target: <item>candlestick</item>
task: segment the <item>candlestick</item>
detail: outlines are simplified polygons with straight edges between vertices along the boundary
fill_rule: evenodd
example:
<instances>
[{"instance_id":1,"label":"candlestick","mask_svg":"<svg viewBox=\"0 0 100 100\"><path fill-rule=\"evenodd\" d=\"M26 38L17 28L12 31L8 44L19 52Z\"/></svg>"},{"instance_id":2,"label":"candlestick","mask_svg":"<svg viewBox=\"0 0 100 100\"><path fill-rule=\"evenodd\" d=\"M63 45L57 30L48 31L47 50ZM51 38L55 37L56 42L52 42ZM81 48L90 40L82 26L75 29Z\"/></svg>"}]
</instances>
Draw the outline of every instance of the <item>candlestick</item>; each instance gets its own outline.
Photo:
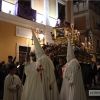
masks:
<instances>
[{"instance_id":1,"label":"candlestick","mask_svg":"<svg viewBox=\"0 0 100 100\"><path fill-rule=\"evenodd\" d=\"M71 28L74 28L74 23L71 23Z\"/></svg>"}]
</instances>

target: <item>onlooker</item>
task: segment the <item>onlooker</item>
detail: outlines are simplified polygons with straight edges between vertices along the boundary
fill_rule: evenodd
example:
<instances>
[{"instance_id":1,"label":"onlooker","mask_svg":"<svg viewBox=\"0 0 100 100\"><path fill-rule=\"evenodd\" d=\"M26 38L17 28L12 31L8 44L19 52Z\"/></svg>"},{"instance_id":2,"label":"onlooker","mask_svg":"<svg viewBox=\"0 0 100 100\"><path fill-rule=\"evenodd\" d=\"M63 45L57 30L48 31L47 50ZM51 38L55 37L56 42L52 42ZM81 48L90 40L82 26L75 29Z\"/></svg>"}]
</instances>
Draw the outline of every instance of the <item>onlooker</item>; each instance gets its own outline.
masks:
<instances>
[{"instance_id":1,"label":"onlooker","mask_svg":"<svg viewBox=\"0 0 100 100\"><path fill-rule=\"evenodd\" d=\"M3 100L20 100L21 92L21 82L20 78L16 75L15 76L16 72L16 66L12 64L10 64L9 67L10 73L6 76L4 84L4 95Z\"/></svg>"},{"instance_id":2,"label":"onlooker","mask_svg":"<svg viewBox=\"0 0 100 100\"><path fill-rule=\"evenodd\" d=\"M49 56L52 61L54 65L55 68L58 63L55 58L53 53L50 53Z\"/></svg>"},{"instance_id":3,"label":"onlooker","mask_svg":"<svg viewBox=\"0 0 100 100\"><path fill-rule=\"evenodd\" d=\"M97 68L96 64L92 61L91 66L91 86L92 84L96 85L96 81L95 77L97 73Z\"/></svg>"},{"instance_id":4,"label":"onlooker","mask_svg":"<svg viewBox=\"0 0 100 100\"><path fill-rule=\"evenodd\" d=\"M100 66L99 62L96 63L97 67L97 84L100 85Z\"/></svg>"},{"instance_id":5,"label":"onlooker","mask_svg":"<svg viewBox=\"0 0 100 100\"><path fill-rule=\"evenodd\" d=\"M100 86L100 66L98 69L98 83Z\"/></svg>"},{"instance_id":6,"label":"onlooker","mask_svg":"<svg viewBox=\"0 0 100 100\"><path fill-rule=\"evenodd\" d=\"M54 54L52 53L50 53L49 56L53 63L55 68L55 71L54 69L56 80L57 78L57 76L56 65L59 64L55 58L54 59Z\"/></svg>"},{"instance_id":7,"label":"onlooker","mask_svg":"<svg viewBox=\"0 0 100 100\"><path fill-rule=\"evenodd\" d=\"M62 67L63 67L65 63L64 62L64 58L63 57L59 57L59 63L56 67L57 73L57 85L59 90L59 94L61 89L62 83L62 79L63 81L62 74Z\"/></svg>"},{"instance_id":8,"label":"onlooker","mask_svg":"<svg viewBox=\"0 0 100 100\"><path fill-rule=\"evenodd\" d=\"M0 67L0 99L4 98L3 97L4 87L3 89L4 85L4 80L6 76L6 66L4 61L2 61Z\"/></svg>"},{"instance_id":9,"label":"onlooker","mask_svg":"<svg viewBox=\"0 0 100 100\"><path fill-rule=\"evenodd\" d=\"M97 69L99 69L100 67L100 66L99 62L96 63Z\"/></svg>"},{"instance_id":10,"label":"onlooker","mask_svg":"<svg viewBox=\"0 0 100 100\"><path fill-rule=\"evenodd\" d=\"M13 59L13 57L12 56L8 56L8 63L11 64Z\"/></svg>"},{"instance_id":11,"label":"onlooker","mask_svg":"<svg viewBox=\"0 0 100 100\"><path fill-rule=\"evenodd\" d=\"M6 72L8 76L9 72L9 64L12 64L13 60L12 62L13 58L12 56L8 56L8 62L6 66L6 68L7 72Z\"/></svg>"},{"instance_id":12,"label":"onlooker","mask_svg":"<svg viewBox=\"0 0 100 100\"><path fill-rule=\"evenodd\" d=\"M35 53L31 52L30 55L30 62L35 62L36 60L36 58Z\"/></svg>"}]
</instances>

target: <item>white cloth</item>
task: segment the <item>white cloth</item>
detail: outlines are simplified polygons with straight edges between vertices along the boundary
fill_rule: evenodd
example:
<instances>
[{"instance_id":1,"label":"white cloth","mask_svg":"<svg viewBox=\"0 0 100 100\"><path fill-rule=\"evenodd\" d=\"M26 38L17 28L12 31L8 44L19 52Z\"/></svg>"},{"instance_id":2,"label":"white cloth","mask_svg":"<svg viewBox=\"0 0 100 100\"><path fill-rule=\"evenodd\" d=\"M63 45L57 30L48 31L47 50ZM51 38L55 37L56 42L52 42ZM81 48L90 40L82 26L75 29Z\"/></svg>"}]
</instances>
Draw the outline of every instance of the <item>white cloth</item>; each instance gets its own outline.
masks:
<instances>
[{"instance_id":1,"label":"white cloth","mask_svg":"<svg viewBox=\"0 0 100 100\"><path fill-rule=\"evenodd\" d=\"M54 66L52 62L49 57L47 57L44 53L38 60L36 63L28 65L28 66L26 67L30 69L25 71L27 71L26 75L27 75L25 84L22 95L22 99L20 100L58 100L60 99L58 90L55 77L54 70ZM41 64L41 69L44 69L38 72L37 69L39 69L39 67ZM49 86L51 85L52 86L52 90L49 90ZM42 76L42 78L40 77ZM42 72L42 75L41 74Z\"/></svg>"},{"instance_id":2,"label":"white cloth","mask_svg":"<svg viewBox=\"0 0 100 100\"><path fill-rule=\"evenodd\" d=\"M20 100L20 95L21 97L20 93L21 95L21 90L17 91L16 86L17 85L19 84L21 87L21 82L20 78L16 75L12 75L8 74L5 79L4 86L4 93L3 100Z\"/></svg>"},{"instance_id":3,"label":"white cloth","mask_svg":"<svg viewBox=\"0 0 100 100\"><path fill-rule=\"evenodd\" d=\"M73 59L64 66L66 66L64 70L63 76L63 80L60 96L60 100L87 100L86 97L86 96L83 83L82 76L81 68L78 61L74 58L75 59Z\"/></svg>"}]
</instances>

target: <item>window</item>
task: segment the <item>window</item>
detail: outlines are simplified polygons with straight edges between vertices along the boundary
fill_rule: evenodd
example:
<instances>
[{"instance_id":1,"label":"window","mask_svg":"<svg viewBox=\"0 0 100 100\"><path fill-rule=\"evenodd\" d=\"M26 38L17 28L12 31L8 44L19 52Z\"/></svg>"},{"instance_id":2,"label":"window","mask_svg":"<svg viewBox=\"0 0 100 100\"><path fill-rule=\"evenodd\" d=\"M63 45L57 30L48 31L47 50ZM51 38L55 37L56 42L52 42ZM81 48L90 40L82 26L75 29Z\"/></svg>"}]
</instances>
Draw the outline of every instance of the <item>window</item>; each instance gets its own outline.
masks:
<instances>
[{"instance_id":1,"label":"window","mask_svg":"<svg viewBox=\"0 0 100 100\"><path fill-rule=\"evenodd\" d=\"M16 15L15 10L16 12L15 7L15 2L14 1L16 0L4 0L6 1L3 0L2 2L2 6L1 11L7 13L14 15Z\"/></svg>"},{"instance_id":2,"label":"window","mask_svg":"<svg viewBox=\"0 0 100 100\"><path fill-rule=\"evenodd\" d=\"M18 0L18 4L19 3L27 7L31 8L31 0Z\"/></svg>"},{"instance_id":3,"label":"window","mask_svg":"<svg viewBox=\"0 0 100 100\"><path fill-rule=\"evenodd\" d=\"M23 46L19 46L19 62L23 62L21 63L25 62L26 56L27 58L28 60L29 58L29 54L31 50L31 48L29 47Z\"/></svg>"},{"instance_id":4,"label":"window","mask_svg":"<svg viewBox=\"0 0 100 100\"><path fill-rule=\"evenodd\" d=\"M65 5L62 4L58 2L58 19L63 20L65 20Z\"/></svg>"}]
</instances>

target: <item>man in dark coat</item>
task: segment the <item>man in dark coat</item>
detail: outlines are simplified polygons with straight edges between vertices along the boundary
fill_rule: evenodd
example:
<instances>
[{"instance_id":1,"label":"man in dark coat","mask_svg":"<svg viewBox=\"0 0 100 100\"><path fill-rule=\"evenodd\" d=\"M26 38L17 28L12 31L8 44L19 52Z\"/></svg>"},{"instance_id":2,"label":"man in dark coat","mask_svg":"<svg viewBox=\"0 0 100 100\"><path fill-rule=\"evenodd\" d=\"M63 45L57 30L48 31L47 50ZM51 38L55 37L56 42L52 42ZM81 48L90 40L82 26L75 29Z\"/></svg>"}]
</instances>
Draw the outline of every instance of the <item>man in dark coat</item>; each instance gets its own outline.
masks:
<instances>
[{"instance_id":1,"label":"man in dark coat","mask_svg":"<svg viewBox=\"0 0 100 100\"><path fill-rule=\"evenodd\" d=\"M64 62L64 58L63 57L59 57L59 63L56 67L57 77L57 85L59 90L59 94L61 89L63 79L62 76L62 67L63 67L65 63Z\"/></svg>"},{"instance_id":2,"label":"man in dark coat","mask_svg":"<svg viewBox=\"0 0 100 100\"><path fill-rule=\"evenodd\" d=\"M92 84L96 85L96 81L95 77L97 73L97 68L96 64L92 61L91 66L91 83L94 83Z\"/></svg>"}]
</instances>

